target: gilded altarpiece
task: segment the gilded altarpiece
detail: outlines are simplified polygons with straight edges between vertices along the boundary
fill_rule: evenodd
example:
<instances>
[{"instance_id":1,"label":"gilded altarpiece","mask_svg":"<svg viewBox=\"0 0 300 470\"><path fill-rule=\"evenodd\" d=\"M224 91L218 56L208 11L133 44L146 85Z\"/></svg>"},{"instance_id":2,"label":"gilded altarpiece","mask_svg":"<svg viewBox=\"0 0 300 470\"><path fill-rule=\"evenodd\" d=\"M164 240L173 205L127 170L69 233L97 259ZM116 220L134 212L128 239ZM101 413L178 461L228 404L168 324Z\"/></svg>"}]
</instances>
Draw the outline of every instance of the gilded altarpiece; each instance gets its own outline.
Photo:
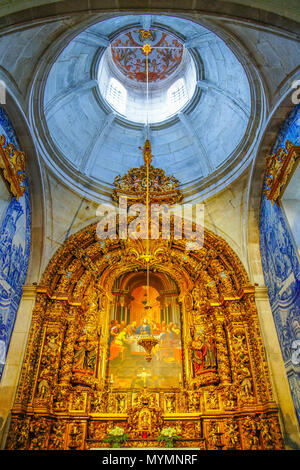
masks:
<instances>
[{"instance_id":1,"label":"gilded altarpiece","mask_svg":"<svg viewBox=\"0 0 300 470\"><path fill-rule=\"evenodd\" d=\"M182 351L182 359L177 382L168 388L145 382L144 386L115 387L113 379L108 371L111 312L115 301L114 286L117 279L130 273L134 276L145 272L145 242L141 240L122 240L118 238L99 242L96 235L96 226L92 225L69 238L53 257L46 270L38 291L26 353L12 414L12 419L7 444L8 449L87 449L110 446L104 441L108 432L116 425L124 428L129 436L126 447L160 447L165 445L156 440L163 426L175 427L180 437L175 446L209 449L279 449L283 447L277 407L274 401L258 321L253 288L241 263L227 243L210 232L205 230L204 245L199 251L186 251L186 240L150 240L150 274L167 276L177 288L174 304L180 315L180 323L177 327Z\"/></svg>"}]
</instances>

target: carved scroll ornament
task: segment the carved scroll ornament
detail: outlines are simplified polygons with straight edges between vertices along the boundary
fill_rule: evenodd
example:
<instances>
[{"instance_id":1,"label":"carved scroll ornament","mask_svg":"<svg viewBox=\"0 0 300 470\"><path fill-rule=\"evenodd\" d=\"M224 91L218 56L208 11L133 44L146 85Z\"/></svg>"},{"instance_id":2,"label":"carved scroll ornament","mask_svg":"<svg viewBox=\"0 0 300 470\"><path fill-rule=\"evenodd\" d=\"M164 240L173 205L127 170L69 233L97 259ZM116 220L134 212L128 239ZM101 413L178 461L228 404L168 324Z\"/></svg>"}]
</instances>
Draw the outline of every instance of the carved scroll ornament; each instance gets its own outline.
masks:
<instances>
[{"instance_id":1,"label":"carved scroll ornament","mask_svg":"<svg viewBox=\"0 0 300 470\"><path fill-rule=\"evenodd\" d=\"M20 151L16 149L12 143L6 143L6 139L4 135L0 135L0 167L3 171L3 175L5 179L9 185L11 193L15 196L17 200L22 197L25 191L25 187L24 183L25 177L25 153Z\"/></svg>"}]
</instances>

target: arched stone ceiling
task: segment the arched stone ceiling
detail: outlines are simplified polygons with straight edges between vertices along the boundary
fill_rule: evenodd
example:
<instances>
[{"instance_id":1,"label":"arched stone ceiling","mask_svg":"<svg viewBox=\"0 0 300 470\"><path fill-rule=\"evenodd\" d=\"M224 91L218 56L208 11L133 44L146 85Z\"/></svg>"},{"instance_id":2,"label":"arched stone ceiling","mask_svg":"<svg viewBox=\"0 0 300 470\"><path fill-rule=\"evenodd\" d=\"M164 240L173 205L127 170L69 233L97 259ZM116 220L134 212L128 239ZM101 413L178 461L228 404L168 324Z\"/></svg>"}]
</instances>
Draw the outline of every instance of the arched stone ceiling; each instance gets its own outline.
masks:
<instances>
[{"instance_id":1,"label":"arched stone ceiling","mask_svg":"<svg viewBox=\"0 0 300 470\"><path fill-rule=\"evenodd\" d=\"M183 191L192 194L194 186L204 185L206 189L212 184L217 188L216 181L221 181L224 176L238 176L237 169L249 156L250 141L257 131L256 121L260 119L255 107L257 97L253 78L240 49L234 51L215 33L195 22L173 16L151 15L151 27L156 26L178 37L193 57L197 72L197 85L195 93L184 109L171 119L149 127L153 153L153 164L173 175L181 182ZM135 27L149 27L149 15L122 15L99 22L80 33L70 41L47 70L41 82L46 81L40 104L40 115L36 116L36 125L43 140L42 146L47 149L48 164L59 167L61 175L68 173L66 180L72 182L72 176L84 191L90 191L95 195L101 193L109 196L115 176L143 163L140 149L145 139L145 125L129 122L109 107L99 90L97 79L98 65L110 42L122 32Z\"/></svg>"},{"instance_id":2,"label":"arched stone ceiling","mask_svg":"<svg viewBox=\"0 0 300 470\"><path fill-rule=\"evenodd\" d=\"M227 15L234 14L238 17L248 19L266 21L282 24L284 17L294 21L300 21L300 15L298 5L298 0L264 0L263 2L260 0L216 0L213 2L207 2L207 0L184 0L184 9L196 11L197 9ZM6 0L0 0L0 16L3 17L7 15L9 19L7 24L11 24L20 20L33 19L39 17L57 13L68 12L75 9L82 12L91 11L93 7L96 9L117 9L120 11L124 9L138 8L136 1L119 2L118 0L112 0L104 2L101 0L91 2L90 0L80 0L80 2L74 2L74 0L25 0L15 0L11 3ZM150 0L145 2L139 8L153 9L157 8L157 3ZM163 9L170 9L170 1L159 0L159 7ZM178 8L180 8L180 2L177 2ZM24 15L19 15L21 11Z\"/></svg>"}]
</instances>

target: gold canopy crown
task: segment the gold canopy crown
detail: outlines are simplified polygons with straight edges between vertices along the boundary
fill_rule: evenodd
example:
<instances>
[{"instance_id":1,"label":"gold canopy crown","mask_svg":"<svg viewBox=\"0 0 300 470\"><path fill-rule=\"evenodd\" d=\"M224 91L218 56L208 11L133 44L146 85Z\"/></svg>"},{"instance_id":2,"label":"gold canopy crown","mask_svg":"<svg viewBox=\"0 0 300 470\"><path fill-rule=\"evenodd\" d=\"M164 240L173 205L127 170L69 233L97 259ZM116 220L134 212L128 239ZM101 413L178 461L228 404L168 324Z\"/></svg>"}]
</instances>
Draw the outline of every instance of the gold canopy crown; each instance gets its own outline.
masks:
<instances>
[{"instance_id":1,"label":"gold canopy crown","mask_svg":"<svg viewBox=\"0 0 300 470\"><path fill-rule=\"evenodd\" d=\"M179 188L179 181L173 176L167 176L164 170L151 165L152 157L151 144L148 138L145 142L143 149L144 164L138 168L132 168L123 176L118 175L114 181L115 190L114 188L112 195L113 200L118 201L120 197L127 197L128 205L136 203L144 203L146 200L147 176L147 165L149 165L149 203L160 203L173 204L181 202L183 198L183 194Z\"/></svg>"}]
</instances>

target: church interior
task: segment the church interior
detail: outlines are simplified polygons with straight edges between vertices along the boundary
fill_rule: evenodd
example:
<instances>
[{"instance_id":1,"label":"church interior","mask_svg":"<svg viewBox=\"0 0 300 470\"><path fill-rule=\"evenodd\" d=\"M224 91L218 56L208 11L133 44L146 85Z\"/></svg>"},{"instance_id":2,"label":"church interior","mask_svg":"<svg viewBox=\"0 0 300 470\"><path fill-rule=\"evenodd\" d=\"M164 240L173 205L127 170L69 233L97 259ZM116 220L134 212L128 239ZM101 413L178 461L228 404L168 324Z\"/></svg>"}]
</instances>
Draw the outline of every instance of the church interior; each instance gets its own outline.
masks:
<instances>
[{"instance_id":1,"label":"church interior","mask_svg":"<svg viewBox=\"0 0 300 470\"><path fill-rule=\"evenodd\" d=\"M299 0L215 0L140 1L128 0L32 0L0 1L0 448L4 450L69 451L111 448L185 448L205 450L300 450L300 16Z\"/></svg>"}]
</instances>

